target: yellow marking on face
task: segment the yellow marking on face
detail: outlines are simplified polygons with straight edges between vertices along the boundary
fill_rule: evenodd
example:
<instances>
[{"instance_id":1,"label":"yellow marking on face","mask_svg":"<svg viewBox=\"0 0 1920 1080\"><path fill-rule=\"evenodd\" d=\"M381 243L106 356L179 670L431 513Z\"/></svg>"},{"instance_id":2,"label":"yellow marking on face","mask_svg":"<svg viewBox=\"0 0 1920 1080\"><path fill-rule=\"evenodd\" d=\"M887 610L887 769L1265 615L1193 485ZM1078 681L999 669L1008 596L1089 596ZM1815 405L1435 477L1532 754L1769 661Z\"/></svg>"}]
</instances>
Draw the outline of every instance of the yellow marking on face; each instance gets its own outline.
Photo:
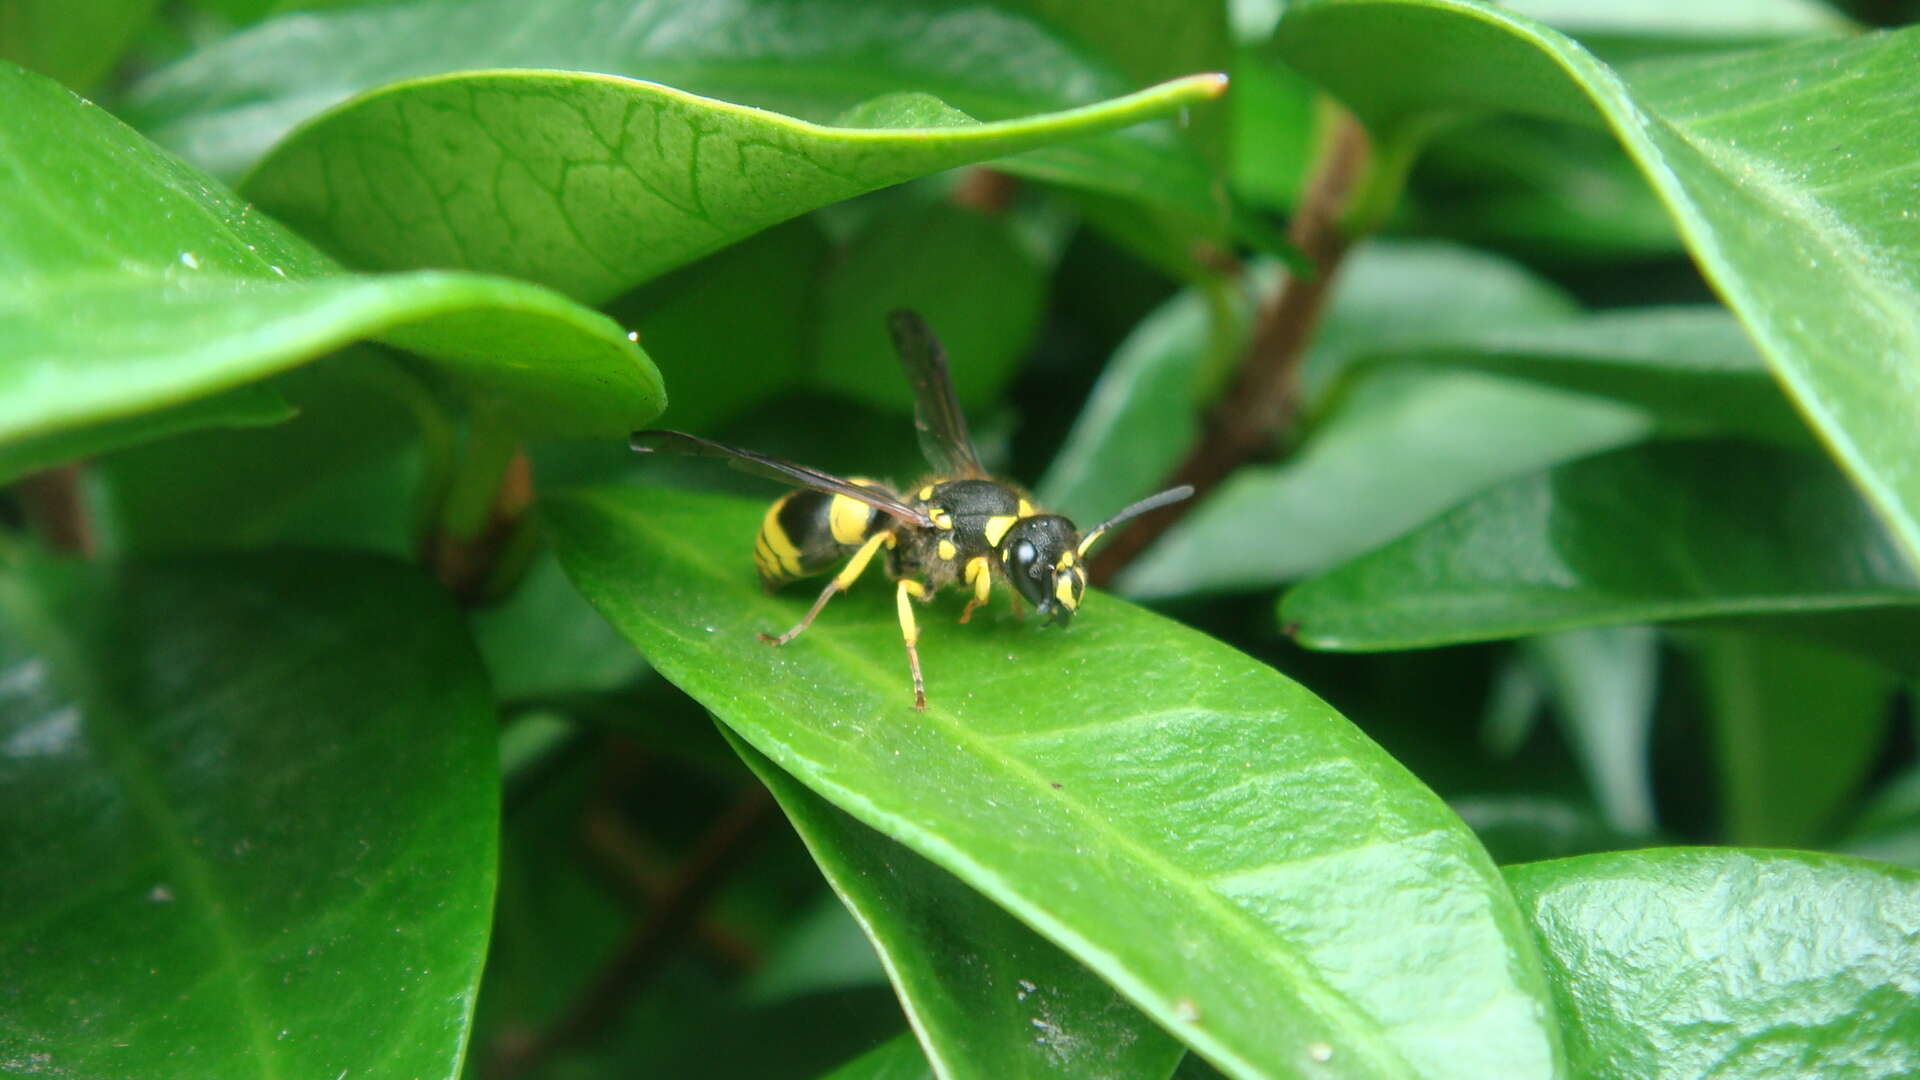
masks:
<instances>
[{"instance_id":1,"label":"yellow marking on face","mask_svg":"<svg viewBox=\"0 0 1920 1080\"><path fill-rule=\"evenodd\" d=\"M958 550L954 542L948 539L941 539L937 546L937 553L942 560L951 560L957 557Z\"/></svg>"},{"instance_id":2,"label":"yellow marking on face","mask_svg":"<svg viewBox=\"0 0 1920 1080\"><path fill-rule=\"evenodd\" d=\"M1069 550L1062 555L1055 565L1056 569L1065 570L1072 567L1076 564L1077 558L1075 551Z\"/></svg>"},{"instance_id":3,"label":"yellow marking on face","mask_svg":"<svg viewBox=\"0 0 1920 1080\"><path fill-rule=\"evenodd\" d=\"M828 515L830 529L835 541L844 545L861 544L872 518L872 509L864 503L844 495L834 495L829 504Z\"/></svg>"},{"instance_id":4,"label":"yellow marking on face","mask_svg":"<svg viewBox=\"0 0 1920 1080\"><path fill-rule=\"evenodd\" d=\"M781 499L770 506L764 517L759 537L767 543L769 550L786 574L797 576L802 573L801 554L778 522L778 513L787 500Z\"/></svg>"},{"instance_id":5,"label":"yellow marking on face","mask_svg":"<svg viewBox=\"0 0 1920 1080\"><path fill-rule=\"evenodd\" d=\"M1025 498L1023 497L1018 500L1017 509L1018 516L1023 518L1035 515L1037 509Z\"/></svg>"},{"instance_id":6,"label":"yellow marking on face","mask_svg":"<svg viewBox=\"0 0 1920 1080\"><path fill-rule=\"evenodd\" d=\"M1070 611L1077 607L1078 600L1074 589L1075 579L1073 575L1067 574L1057 575L1055 582L1055 599Z\"/></svg>"},{"instance_id":7,"label":"yellow marking on face","mask_svg":"<svg viewBox=\"0 0 1920 1080\"><path fill-rule=\"evenodd\" d=\"M930 498L934 491L934 485L926 485L919 490L916 497L923 501Z\"/></svg>"},{"instance_id":8,"label":"yellow marking on face","mask_svg":"<svg viewBox=\"0 0 1920 1080\"><path fill-rule=\"evenodd\" d=\"M984 526L983 533L990 546L998 547L1001 541L1016 521L1016 517L1004 515L996 515L988 518Z\"/></svg>"}]
</instances>

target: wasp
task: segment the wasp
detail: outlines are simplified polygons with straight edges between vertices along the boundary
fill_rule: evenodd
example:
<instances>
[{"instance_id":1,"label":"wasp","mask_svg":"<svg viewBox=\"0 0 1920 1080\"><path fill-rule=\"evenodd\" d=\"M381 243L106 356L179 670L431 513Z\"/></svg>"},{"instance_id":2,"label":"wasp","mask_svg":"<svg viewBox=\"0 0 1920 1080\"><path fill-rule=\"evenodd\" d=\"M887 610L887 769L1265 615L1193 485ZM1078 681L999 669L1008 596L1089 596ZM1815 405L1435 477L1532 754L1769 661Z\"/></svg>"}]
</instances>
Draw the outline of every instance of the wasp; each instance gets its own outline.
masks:
<instances>
[{"instance_id":1,"label":"wasp","mask_svg":"<svg viewBox=\"0 0 1920 1080\"><path fill-rule=\"evenodd\" d=\"M799 487L774 502L765 514L753 546L759 578L769 590L817 575L845 561L797 624L782 634L758 636L774 646L786 645L807 629L832 597L850 589L879 554L896 586L896 607L908 661L916 710L926 708L925 686L918 652L919 628L912 606L955 584L972 591L958 621L964 623L988 600L996 580L1010 584L1016 613L1023 598L1043 621L1066 627L1081 605L1087 583L1086 555L1101 536L1134 517L1190 497L1194 488L1183 485L1141 499L1082 534L1066 516L1039 511L1020 487L990 477L980 463L952 384L944 350L922 317L908 310L889 315L890 334L914 394L917 437L933 475L906 493L865 477L840 478L808 467L675 431L650 430L633 433L630 445L638 453L672 453L721 458L740 470Z\"/></svg>"}]
</instances>

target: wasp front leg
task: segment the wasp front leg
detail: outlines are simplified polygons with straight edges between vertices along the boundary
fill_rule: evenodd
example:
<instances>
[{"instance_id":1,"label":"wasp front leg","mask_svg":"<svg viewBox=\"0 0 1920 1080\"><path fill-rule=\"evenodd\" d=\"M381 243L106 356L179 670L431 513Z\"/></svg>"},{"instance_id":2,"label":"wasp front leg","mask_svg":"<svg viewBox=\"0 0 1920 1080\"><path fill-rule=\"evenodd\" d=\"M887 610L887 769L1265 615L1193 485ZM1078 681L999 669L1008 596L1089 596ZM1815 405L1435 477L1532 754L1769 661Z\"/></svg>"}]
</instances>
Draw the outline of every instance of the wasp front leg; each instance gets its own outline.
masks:
<instances>
[{"instance_id":1,"label":"wasp front leg","mask_svg":"<svg viewBox=\"0 0 1920 1080\"><path fill-rule=\"evenodd\" d=\"M965 582L972 587L973 593L972 597L965 606L958 621L962 624L968 623L974 611L988 602L992 586L989 561L986 556L976 556L966 564L964 575Z\"/></svg>"},{"instance_id":2,"label":"wasp front leg","mask_svg":"<svg viewBox=\"0 0 1920 1080\"><path fill-rule=\"evenodd\" d=\"M909 663L914 694L914 708L921 711L927 707L923 678L917 650L919 631L912 607L913 600L926 598L930 593L925 586L911 579L901 579L898 583L896 596L897 610Z\"/></svg>"},{"instance_id":3,"label":"wasp front leg","mask_svg":"<svg viewBox=\"0 0 1920 1080\"><path fill-rule=\"evenodd\" d=\"M809 627L819 613L833 596L848 589L861 575L882 546L889 546L895 541L892 532L880 532L869 538L843 568L822 591L800 622L778 637L762 633L758 635L761 641L777 646L788 643Z\"/></svg>"}]
</instances>

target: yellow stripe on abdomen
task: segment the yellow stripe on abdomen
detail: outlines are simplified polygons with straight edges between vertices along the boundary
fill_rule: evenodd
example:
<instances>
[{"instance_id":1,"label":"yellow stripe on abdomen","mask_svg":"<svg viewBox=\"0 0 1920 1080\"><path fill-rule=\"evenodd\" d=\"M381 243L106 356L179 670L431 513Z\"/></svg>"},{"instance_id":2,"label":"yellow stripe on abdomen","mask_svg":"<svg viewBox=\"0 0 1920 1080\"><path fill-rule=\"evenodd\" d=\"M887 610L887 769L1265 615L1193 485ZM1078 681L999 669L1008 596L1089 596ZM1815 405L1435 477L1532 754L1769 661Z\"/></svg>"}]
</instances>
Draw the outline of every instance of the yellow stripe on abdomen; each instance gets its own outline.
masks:
<instances>
[{"instance_id":1,"label":"yellow stripe on abdomen","mask_svg":"<svg viewBox=\"0 0 1920 1080\"><path fill-rule=\"evenodd\" d=\"M781 572L788 576L798 577L803 574L800 551L787 535L778 518L780 512L790 495L777 501L770 506L763 519L758 540L766 544L769 553L776 562Z\"/></svg>"},{"instance_id":2,"label":"yellow stripe on abdomen","mask_svg":"<svg viewBox=\"0 0 1920 1080\"><path fill-rule=\"evenodd\" d=\"M834 495L829 503L828 518L832 535L836 542L845 545L857 545L864 542L874 511L867 504L844 495Z\"/></svg>"}]
</instances>

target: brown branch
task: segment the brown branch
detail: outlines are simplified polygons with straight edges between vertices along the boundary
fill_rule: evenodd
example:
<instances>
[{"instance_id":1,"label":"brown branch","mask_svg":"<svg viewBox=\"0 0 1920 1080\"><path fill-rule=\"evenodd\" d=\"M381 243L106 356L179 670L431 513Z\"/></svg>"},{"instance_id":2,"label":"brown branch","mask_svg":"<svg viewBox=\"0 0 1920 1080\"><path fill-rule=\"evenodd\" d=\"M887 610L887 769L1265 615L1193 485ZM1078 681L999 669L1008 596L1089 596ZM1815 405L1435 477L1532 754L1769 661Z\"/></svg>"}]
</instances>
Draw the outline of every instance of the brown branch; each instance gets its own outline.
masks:
<instances>
[{"instance_id":1,"label":"brown branch","mask_svg":"<svg viewBox=\"0 0 1920 1080\"><path fill-rule=\"evenodd\" d=\"M637 907L663 904L675 882L672 868L660 860L626 818L607 806L587 817L585 838L588 850L612 878L613 885ZM752 944L714 918L701 914L690 928L702 948L735 970L750 970L758 965L761 956Z\"/></svg>"},{"instance_id":2,"label":"brown branch","mask_svg":"<svg viewBox=\"0 0 1920 1080\"><path fill-rule=\"evenodd\" d=\"M1335 123L1289 227L1289 238L1317 270L1311 277L1291 273L1260 306L1243 362L1195 446L1163 487L1190 483L1196 490L1195 498L1140 518L1093 559L1092 578L1097 583L1106 583L1198 504L1233 470L1264 452L1293 423L1299 407L1299 370L1350 241L1339 221L1368 166L1371 151L1363 128L1343 112Z\"/></svg>"},{"instance_id":3,"label":"brown branch","mask_svg":"<svg viewBox=\"0 0 1920 1080\"><path fill-rule=\"evenodd\" d=\"M670 954L699 913L749 851L760 827L769 819L773 801L765 788L755 784L707 829L651 910L634 925L626 940L564 1014L544 1032L517 1046L501 1046L488 1073L495 1078L511 1077L530 1070L561 1049L586 1041L609 1027Z\"/></svg>"},{"instance_id":4,"label":"brown branch","mask_svg":"<svg viewBox=\"0 0 1920 1080\"><path fill-rule=\"evenodd\" d=\"M96 551L96 540L91 521L86 513L80 464L68 464L29 474L18 481L15 491L30 526L50 550L89 559Z\"/></svg>"}]
</instances>

